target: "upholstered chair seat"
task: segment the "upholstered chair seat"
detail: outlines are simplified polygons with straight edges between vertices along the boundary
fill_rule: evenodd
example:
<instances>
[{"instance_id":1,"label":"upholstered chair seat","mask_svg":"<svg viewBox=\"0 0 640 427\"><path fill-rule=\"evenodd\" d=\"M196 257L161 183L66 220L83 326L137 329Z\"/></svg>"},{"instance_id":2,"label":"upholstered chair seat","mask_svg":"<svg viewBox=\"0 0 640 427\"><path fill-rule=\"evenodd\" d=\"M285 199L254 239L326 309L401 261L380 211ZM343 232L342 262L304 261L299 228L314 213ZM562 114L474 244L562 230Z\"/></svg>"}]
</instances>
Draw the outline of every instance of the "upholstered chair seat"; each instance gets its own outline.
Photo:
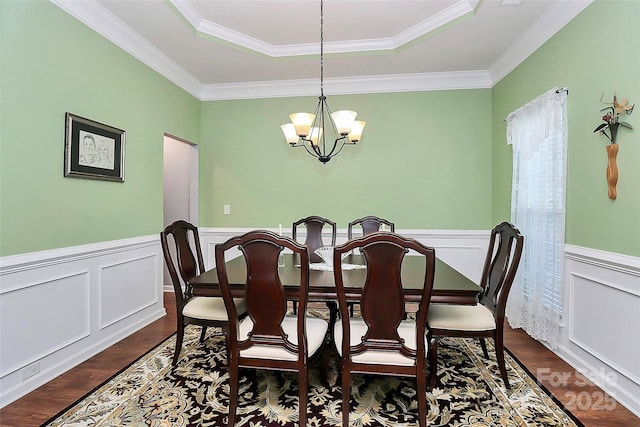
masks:
<instances>
[{"instance_id":1,"label":"upholstered chair seat","mask_svg":"<svg viewBox=\"0 0 640 427\"><path fill-rule=\"evenodd\" d=\"M187 303L183 308L182 314L186 317L210 320L221 321L228 321L227 311L223 299L214 297L195 297L187 302ZM246 312L246 308L244 299L233 299L238 313L242 313Z\"/></svg>"},{"instance_id":2,"label":"upholstered chair seat","mask_svg":"<svg viewBox=\"0 0 640 427\"><path fill-rule=\"evenodd\" d=\"M415 359L406 357L398 352L368 350L363 353L352 356L353 362L363 363L387 365L411 366L415 363ZM416 338L416 324L412 321L402 321L397 329L399 337L404 340L404 345L413 351L417 351ZM368 328L365 322L361 319L353 318L350 324L350 345L354 346L361 342L361 337L364 336ZM342 347L343 331L342 324L338 322L334 327L334 337L338 354L342 356ZM425 346L427 346L426 335L425 337Z\"/></svg>"},{"instance_id":3,"label":"upholstered chair seat","mask_svg":"<svg viewBox=\"0 0 640 427\"><path fill-rule=\"evenodd\" d=\"M281 347L261 345L255 345L240 351L240 356L248 358L263 358L275 360L297 361L298 355L288 351ZM326 320L314 317L308 317L305 319L306 327L306 332L308 354L313 355L318 351L323 343L328 327L328 323ZM293 345L297 345L298 341L297 324L297 315L286 315L281 325L288 341ZM238 340L241 341L247 340L254 326L252 321L247 317L240 323L238 334Z\"/></svg>"},{"instance_id":4,"label":"upholstered chair seat","mask_svg":"<svg viewBox=\"0 0 640 427\"><path fill-rule=\"evenodd\" d=\"M493 312L485 306L481 304L473 306L458 305L438 304L431 304L428 316L428 324L433 328L447 330L486 331L496 329L496 324Z\"/></svg>"}]
</instances>

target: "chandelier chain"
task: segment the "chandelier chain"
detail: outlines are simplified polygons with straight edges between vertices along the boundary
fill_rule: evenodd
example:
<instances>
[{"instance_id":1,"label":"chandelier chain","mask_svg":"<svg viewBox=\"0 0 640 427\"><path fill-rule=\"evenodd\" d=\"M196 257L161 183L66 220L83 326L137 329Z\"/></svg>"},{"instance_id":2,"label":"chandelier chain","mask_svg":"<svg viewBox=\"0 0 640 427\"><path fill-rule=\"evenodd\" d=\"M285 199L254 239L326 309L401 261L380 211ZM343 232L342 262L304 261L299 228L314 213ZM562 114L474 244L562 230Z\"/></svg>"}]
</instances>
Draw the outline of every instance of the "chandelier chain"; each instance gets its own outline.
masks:
<instances>
[{"instance_id":1,"label":"chandelier chain","mask_svg":"<svg viewBox=\"0 0 640 427\"><path fill-rule=\"evenodd\" d=\"M320 5L320 60L321 70L320 80L321 92L321 96L324 96L323 87L324 65L323 32L324 23L323 14L323 0L321 0Z\"/></svg>"}]
</instances>

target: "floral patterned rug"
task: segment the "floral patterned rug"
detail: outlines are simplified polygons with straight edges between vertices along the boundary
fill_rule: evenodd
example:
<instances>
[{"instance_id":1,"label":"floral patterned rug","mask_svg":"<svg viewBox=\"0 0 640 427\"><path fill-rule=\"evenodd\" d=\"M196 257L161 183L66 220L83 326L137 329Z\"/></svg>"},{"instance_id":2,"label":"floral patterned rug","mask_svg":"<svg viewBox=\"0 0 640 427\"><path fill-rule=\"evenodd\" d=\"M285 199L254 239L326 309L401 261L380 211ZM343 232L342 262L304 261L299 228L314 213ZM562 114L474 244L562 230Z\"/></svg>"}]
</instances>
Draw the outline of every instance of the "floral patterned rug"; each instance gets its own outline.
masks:
<instances>
[{"instance_id":1,"label":"floral patterned rug","mask_svg":"<svg viewBox=\"0 0 640 427\"><path fill-rule=\"evenodd\" d=\"M199 327L188 326L179 364L172 370L171 363L175 342L175 335L159 345L122 372L44 425L56 426L226 426L229 391L224 339L219 330L210 328L205 343L199 343ZM442 340L439 346L439 377L443 385L426 394L429 407L428 426L582 426L562 410L510 355L506 354L511 390L503 387L494 354L490 351L490 360L485 360L477 340L452 338ZM241 372L239 405L236 425L249 427L294 426L298 421L297 374L247 370ZM414 380L381 376L354 375L352 379L351 426L416 426L418 413ZM334 360L330 367L328 388L322 385L317 366L310 370L308 427L341 426L341 386L336 384L337 366Z\"/></svg>"}]
</instances>

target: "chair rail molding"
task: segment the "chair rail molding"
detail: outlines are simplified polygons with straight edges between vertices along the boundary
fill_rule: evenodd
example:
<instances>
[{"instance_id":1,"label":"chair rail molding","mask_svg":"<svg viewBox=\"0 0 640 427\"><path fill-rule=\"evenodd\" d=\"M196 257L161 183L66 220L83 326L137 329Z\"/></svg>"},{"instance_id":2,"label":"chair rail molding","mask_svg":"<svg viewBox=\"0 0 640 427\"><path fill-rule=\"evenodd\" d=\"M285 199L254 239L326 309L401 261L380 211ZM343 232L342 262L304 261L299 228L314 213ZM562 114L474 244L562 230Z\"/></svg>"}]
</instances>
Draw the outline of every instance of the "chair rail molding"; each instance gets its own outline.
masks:
<instances>
[{"instance_id":1,"label":"chair rail molding","mask_svg":"<svg viewBox=\"0 0 640 427\"><path fill-rule=\"evenodd\" d=\"M23 254L0 258L0 408L28 393L166 314L163 304L162 285L163 258L158 236L153 235ZM21 328L11 327L20 323Z\"/></svg>"}]
</instances>

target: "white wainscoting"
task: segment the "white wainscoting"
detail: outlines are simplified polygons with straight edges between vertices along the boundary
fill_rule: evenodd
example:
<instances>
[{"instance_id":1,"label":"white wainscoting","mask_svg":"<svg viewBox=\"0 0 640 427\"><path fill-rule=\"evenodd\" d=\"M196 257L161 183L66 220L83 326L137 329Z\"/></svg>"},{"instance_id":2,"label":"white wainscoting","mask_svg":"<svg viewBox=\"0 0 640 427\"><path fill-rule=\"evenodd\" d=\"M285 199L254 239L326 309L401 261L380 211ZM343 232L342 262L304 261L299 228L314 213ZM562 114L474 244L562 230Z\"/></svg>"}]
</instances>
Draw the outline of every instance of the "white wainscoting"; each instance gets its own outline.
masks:
<instances>
[{"instance_id":1,"label":"white wainscoting","mask_svg":"<svg viewBox=\"0 0 640 427\"><path fill-rule=\"evenodd\" d=\"M565 260L563 314L564 327L559 342L558 354L576 369L584 374L636 415L640 416L640 258L633 257L568 245L565 248ZM595 404L600 396L589 396Z\"/></svg>"},{"instance_id":2,"label":"white wainscoting","mask_svg":"<svg viewBox=\"0 0 640 427\"><path fill-rule=\"evenodd\" d=\"M0 258L0 406L4 406L164 315L162 296L162 252L157 235ZM565 250L564 300L563 328L557 354L582 372L634 413L640 415L640 258L566 245ZM476 282L480 279L489 235L489 230L397 230L435 248L437 256ZM214 267L214 245L251 229L245 228L200 228L206 268ZM338 230L338 243L346 242L346 230ZM283 232L290 236L290 229ZM173 292L169 285L165 290Z\"/></svg>"},{"instance_id":3,"label":"white wainscoting","mask_svg":"<svg viewBox=\"0 0 640 427\"><path fill-rule=\"evenodd\" d=\"M0 258L0 407L15 400L166 314L163 306L162 289L162 271L163 259L158 235L135 238Z\"/></svg>"}]
</instances>

